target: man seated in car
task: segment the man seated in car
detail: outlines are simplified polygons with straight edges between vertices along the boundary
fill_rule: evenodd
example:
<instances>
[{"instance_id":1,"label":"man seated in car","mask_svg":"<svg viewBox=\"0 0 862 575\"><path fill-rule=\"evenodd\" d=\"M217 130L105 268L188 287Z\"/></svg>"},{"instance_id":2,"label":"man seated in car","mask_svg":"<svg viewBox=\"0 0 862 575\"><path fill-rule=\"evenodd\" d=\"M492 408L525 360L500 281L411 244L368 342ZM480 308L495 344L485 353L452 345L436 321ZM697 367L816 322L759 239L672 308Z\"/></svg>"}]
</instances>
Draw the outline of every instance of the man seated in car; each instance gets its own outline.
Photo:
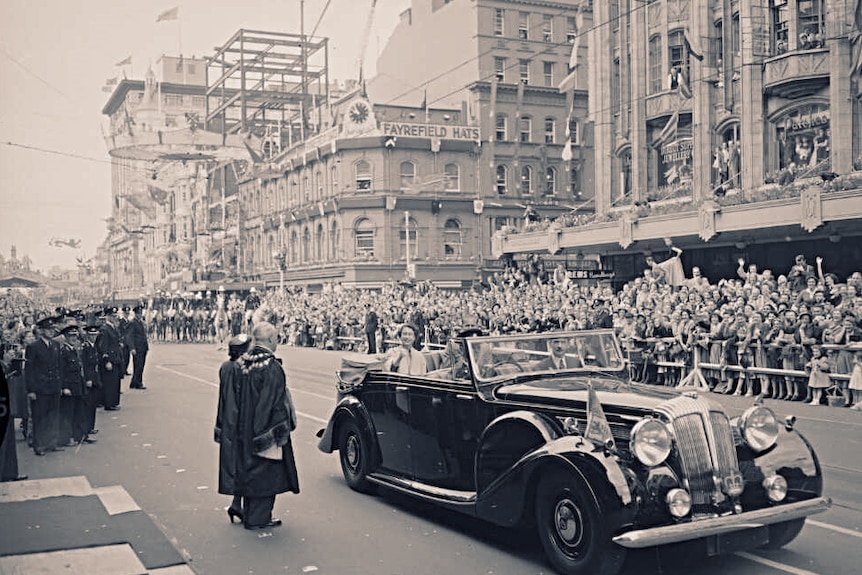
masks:
<instances>
[{"instance_id":1,"label":"man seated in car","mask_svg":"<svg viewBox=\"0 0 862 575\"><path fill-rule=\"evenodd\" d=\"M437 369L428 372L429 377L437 379L469 379L470 373L467 357L466 343L463 338L482 334L481 330L475 328L471 328L460 332L454 337L449 339L445 348L442 353L441 361Z\"/></svg>"},{"instance_id":2,"label":"man seated in car","mask_svg":"<svg viewBox=\"0 0 862 575\"><path fill-rule=\"evenodd\" d=\"M572 350L572 341L568 338L555 338L548 341L547 345L549 354L548 356L538 361L533 367L532 371L559 370L578 368L583 367L584 362L578 348Z\"/></svg>"}]
</instances>

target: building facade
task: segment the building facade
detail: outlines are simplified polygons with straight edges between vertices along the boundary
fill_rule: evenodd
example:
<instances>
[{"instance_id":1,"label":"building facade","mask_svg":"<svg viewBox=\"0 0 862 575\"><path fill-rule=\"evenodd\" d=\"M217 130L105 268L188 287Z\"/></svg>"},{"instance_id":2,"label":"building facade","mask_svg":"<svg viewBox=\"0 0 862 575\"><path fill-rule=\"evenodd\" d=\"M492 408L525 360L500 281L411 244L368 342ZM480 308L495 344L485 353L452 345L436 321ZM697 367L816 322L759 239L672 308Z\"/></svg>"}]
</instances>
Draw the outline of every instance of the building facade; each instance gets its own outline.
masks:
<instances>
[{"instance_id":1,"label":"building facade","mask_svg":"<svg viewBox=\"0 0 862 575\"><path fill-rule=\"evenodd\" d=\"M589 122L595 143L595 219L561 220L541 232L497 236L494 253L593 253L621 282L643 271L646 252L668 253L670 243L684 249L684 261L720 278L733 275L739 259L774 268L777 275L790 267L795 253L826 256L826 268L847 275L862 262L858 240L862 227L862 110L860 73L862 44L862 4L832 0L714 1L662 0L646 3L624 0L594 3L594 24L587 35L589 55Z\"/></svg>"}]
</instances>

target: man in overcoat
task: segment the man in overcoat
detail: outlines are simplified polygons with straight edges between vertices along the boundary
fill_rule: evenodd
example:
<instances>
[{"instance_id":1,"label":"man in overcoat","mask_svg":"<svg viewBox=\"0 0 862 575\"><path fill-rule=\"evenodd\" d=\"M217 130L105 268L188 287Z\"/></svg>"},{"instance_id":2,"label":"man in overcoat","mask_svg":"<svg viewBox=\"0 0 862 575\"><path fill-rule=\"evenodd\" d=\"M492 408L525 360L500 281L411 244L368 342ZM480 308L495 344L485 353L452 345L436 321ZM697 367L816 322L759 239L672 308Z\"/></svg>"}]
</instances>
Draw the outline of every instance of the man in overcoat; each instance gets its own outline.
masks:
<instances>
[{"instance_id":1,"label":"man in overcoat","mask_svg":"<svg viewBox=\"0 0 862 575\"><path fill-rule=\"evenodd\" d=\"M30 403L33 432L33 448L36 455L44 455L46 451L54 451L62 449L59 445L59 407L61 388L59 369L59 347L53 339L55 332L53 325L55 318L49 317L37 322L35 330L37 339L28 345L25 351L25 381Z\"/></svg>"},{"instance_id":2,"label":"man in overcoat","mask_svg":"<svg viewBox=\"0 0 862 575\"><path fill-rule=\"evenodd\" d=\"M277 347L277 331L270 322L260 322L253 330L253 347L239 360L242 376L239 391L234 437L228 438L223 434L221 440L231 439L236 449L234 494L243 497L243 524L248 530L280 526L282 521L271 518L276 494L287 492L299 493L298 476L290 436L296 425L296 415L290 394L286 384L286 374L274 352Z\"/></svg>"},{"instance_id":3,"label":"man in overcoat","mask_svg":"<svg viewBox=\"0 0 862 575\"><path fill-rule=\"evenodd\" d=\"M109 307L105 309L103 313L105 320L96 339L95 346L99 356L99 369L103 390L104 406L105 410L110 411L119 409L120 399L120 382L124 372L123 355L121 344L121 337L117 327L118 321L116 314L118 310Z\"/></svg>"},{"instance_id":4,"label":"man in overcoat","mask_svg":"<svg viewBox=\"0 0 862 575\"><path fill-rule=\"evenodd\" d=\"M133 313L127 323L125 339L126 345L130 351L133 364L133 372L130 384L130 388L135 389L146 389L143 383L142 378L148 351L148 346L147 331L141 319L141 315L144 309L140 306L136 306L133 310Z\"/></svg>"}]
</instances>

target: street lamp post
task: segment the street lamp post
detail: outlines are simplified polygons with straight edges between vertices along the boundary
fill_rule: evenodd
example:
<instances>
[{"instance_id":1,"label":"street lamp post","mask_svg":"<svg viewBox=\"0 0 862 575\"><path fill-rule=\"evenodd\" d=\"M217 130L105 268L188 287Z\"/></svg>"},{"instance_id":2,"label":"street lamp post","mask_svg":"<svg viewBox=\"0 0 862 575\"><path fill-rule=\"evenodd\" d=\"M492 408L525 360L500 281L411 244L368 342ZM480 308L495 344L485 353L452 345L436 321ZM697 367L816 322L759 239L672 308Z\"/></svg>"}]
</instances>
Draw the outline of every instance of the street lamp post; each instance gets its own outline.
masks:
<instances>
[{"instance_id":1,"label":"street lamp post","mask_svg":"<svg viewBox=\"0 0 862 575\"><path fill-rule=\"evenodd\" d=\"M280 293L284 294L284 274L286 267L286 252L283 247L277 251L273 251L273 257L277 264L279 269L279 289Z\"/></svg>"}]
</instances>

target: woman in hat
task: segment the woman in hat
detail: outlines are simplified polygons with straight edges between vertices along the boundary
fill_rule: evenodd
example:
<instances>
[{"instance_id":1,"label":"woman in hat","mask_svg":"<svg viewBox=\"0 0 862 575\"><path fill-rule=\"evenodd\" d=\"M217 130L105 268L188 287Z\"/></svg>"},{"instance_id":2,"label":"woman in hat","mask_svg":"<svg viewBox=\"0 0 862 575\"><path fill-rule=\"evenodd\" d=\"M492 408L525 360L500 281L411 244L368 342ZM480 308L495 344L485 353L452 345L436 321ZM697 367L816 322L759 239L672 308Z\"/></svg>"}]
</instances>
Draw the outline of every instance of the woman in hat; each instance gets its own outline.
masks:
<instances>
[{"instance_id":1,"label":"woman in hat","mask_svg":"<svg viewBox=\"0 0 862 575\"><path fill-rule=\"evenodd\" d=\"M421 375L427 373L427 364L426 359L422 352L415 349L414 345L418 335L418 328L408 322L401 326L396 335L401 344L393 348L388 352L384 364L386 370L393 371L404 374L417 375Z\"/></svg>"},{"instance_id":2,"label":"woman in hat","mask_svg":"<svg viewBox=\"0 0 862 575\"><path fill-rule=\"evenodd\" d=\"M251 340L244 332L231 338L228 343L228 360L222 363L219 370L219 398L214 436L216 442L220 444L219 451L219 493L233 496L233 500L226 511L232 524L236 518L243 522L242 497L236 494L237 454L235 443L237 432L239 386L242 380L241 369L237 361L248 349Z\"/></svg>"}]
</instances>

